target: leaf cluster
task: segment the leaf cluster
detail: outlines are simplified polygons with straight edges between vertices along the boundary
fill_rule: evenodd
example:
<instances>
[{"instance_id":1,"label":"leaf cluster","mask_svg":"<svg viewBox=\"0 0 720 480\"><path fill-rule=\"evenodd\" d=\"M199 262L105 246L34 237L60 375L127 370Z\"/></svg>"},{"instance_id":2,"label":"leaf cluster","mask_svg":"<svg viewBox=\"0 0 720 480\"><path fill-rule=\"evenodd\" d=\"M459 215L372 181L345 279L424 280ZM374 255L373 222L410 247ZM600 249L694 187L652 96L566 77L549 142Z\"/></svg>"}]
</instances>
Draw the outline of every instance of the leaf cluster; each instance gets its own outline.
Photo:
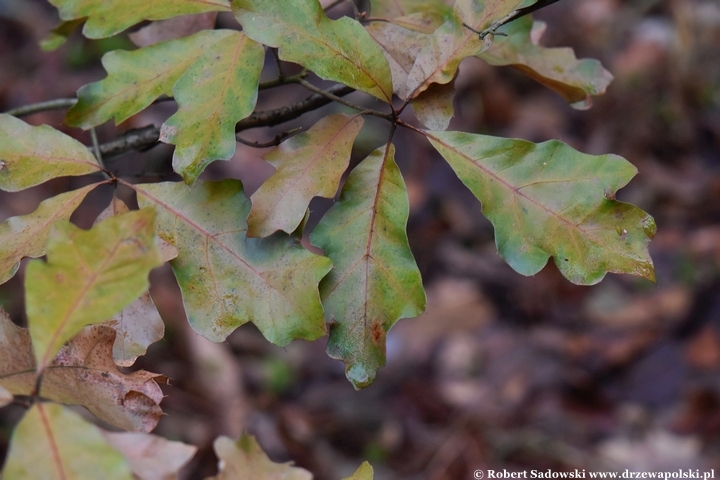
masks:
<instances>
[{"instance_id":1,"label":"leaf cluster","mask_svg":"<svg viewBox=\"0 0 720 480\"><path fill-rule=\"evenodd\" d=\"M92 149L48 126L32 126L9 114L0 114L0 189L15 193L59 176L99 176L99 182L43 201L35 211L0 223L0 281L11 279L23 258L30 257L25 279L28 330L17 327L0 312L0 402L28 400L30 408L15 431L3 478L85 478L88 472L106 471L104 478L161 478L172 474L192 456L194 448L149 435L159 420L162 376L144 371L126 374L117 367L132 365L151 343L163 337L163 325L148 293L148 273L169 261L182 292L184 307L193 330L218 343L240 326L252 321L268 340L283 347L295 339L315 340L329 333L327 355L345 362L347 379L358 389L369 385L385 362L385 335L399 319L419 316L425 310L425 292L406 234L410 203L392 139L397 128L406 128L428 141L478 199L495 229L498 252L519 274L534 275L552 258L566 279L578 284L597 284L609 271L655 278L647 246L655 231L654 219L637 207L615 200L615 193L636 175L635 167L617 155L586 155L559 141L538 143L448 130L453 113L454 79L461 61L472 56L493 65L512 66L557 92L576 108L587 108L592 95L602 94L612 77L596 60L578 60L570 49L544 48L538 43L543 26L517 14L536 2L527 0L371 0L371 11L332 20L318 0L52 0L63 21L45 45L56 48L70 31L81 26L87 38L109 37L143 21L151 21L136 51L113 51L102 57L107 77L81 88L64 121L70 126L89 130L110 120L119 124L158 101L175 100L179 109L159 127L145 130L143 139ZM333 101L353 112L329 114L302 133L278 136L263 157L276 172L249 197L240 180L207 181L200 176L211 162L232 159L243 129L281 124ZM175 146L171 165L184 182L135 183L105 168L102 155L158 141ZM250 436L236 442L220 437L214 447L224 466L218 478L312 478L306 470L271 463ZM132 211L116 197L91 230L83 231L68 220L89 192L102 185L133 189L141 209ZM369 114L388 121L386 142L348 172L352 149ZM259 90L300 84L311 94L306 100L271 111L256 110ZM312 198L339 198L309 235L310 243L323 251L320 256L300 244ZM109 433L94 426L59 404L82 405L105 422L137 433ZM383 107L372 110L345 99L352 91L367 94ZM236 29L212 29L217 12L231 12L238 24ZM275 59L278 78L261 83L266 57ZM160 473L141 463L148 456L168 459ZM324 89L308 80L310 72L336 85ZM372 478L372 468L364 464L352 478ZM409 105L422 126L400 118ZM284 73L290 62L304 69L291 77Z\"/></svg>"}]
</instances>

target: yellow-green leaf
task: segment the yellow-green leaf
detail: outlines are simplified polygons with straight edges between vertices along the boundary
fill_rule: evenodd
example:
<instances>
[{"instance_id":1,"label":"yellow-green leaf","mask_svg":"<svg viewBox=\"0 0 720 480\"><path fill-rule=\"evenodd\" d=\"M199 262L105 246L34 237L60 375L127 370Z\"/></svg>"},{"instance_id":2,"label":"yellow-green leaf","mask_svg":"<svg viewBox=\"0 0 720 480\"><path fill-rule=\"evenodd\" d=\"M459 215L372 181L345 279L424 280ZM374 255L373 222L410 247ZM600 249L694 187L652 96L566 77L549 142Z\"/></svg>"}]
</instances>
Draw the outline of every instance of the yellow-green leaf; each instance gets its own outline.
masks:
<instances>
[{"instance_id":1,"label":"yellow-green leaf","mask_svg":"<svg viewBox=\"0 0 720 480\"><path fill-rule=\"evenodd\" d=\"M343 480L373 480L374 476L374 471L371 465L366 461L361 464L361 466L349 477L344 478Z\"/></svg>"},{"instance_id":2,"label":"yellow-green leaf","mask_svg":"<svg viewBox=\"0 0 720 480\"><path fill-rule=\"evenodd\" d=\"M229 11L229 0L129 0L119 1L97 0L50 0L50 3L58 8L62 20L70 20L88 17L83 32L86 37L95 39L112 36L144 20L160 20L180 15L184 15L215 11Z\"/></svg>"},{"instance_id":3,"label":"yellow-green leaf","mask_svg":"<svg viewBox=\"0 0 720 480\"><path fill-rule=\"evenodd\" d=\"M349 163L353 143L364 123L360 115L337 114L328 116L321 120L307 132L294 136L262 157L276 168L276 172L251 196L252 206L248 219L248 236L265 237L279 230L291 233L296 229L303 219L311 199L316 196L331 198L336 194L341 178Z\"/></svg>"},{"instance_id":4,"label":"yellow-green leaf","mask_svg":"<svg viewBox=\"0 0 720 480\"><path fill-rule=\"evenodd\" d=\"M216 476L205 479L207 480L312 480L312 474L306 470L298 467L293 467L291 463L273 463L257 442L254 437L245 434L236 442L227 437L218 437L214 443L214 450L219 459L219 472Z\"/></svg>"},{"instance_id":5,"label":"yellow-green leaf","mask_svg":"<svg viewBox=\"0 0 720 480\"><path fill-rule=\"evenodd\" d=\"M139 205L155 207L158 212L158 234L178 249L178 257L170 262L181 289L189 322L198 333L213 341L221 342L241 324L252 321L270 342L283 346L295 339L313 340L325 334L325 324L317 287L320 280L331 269L330 260L304 250L293 237L279 233L263 239L246 238L250 202L244 194L240 181L227 180L220 182L198 181L192 190L182 183L163 183L136 185Z\"/></svg>"},{"instance_id":6,"label":"yellow-green leaf","mask_svg":"<svg viewBox=\"0 0 720 480\"><path fill-rule=\"evenodd\" d=\"M387 331L400 319L420 315L425 307L425 297L420 274L410 250L405 229L410 211L406 187L394 159L394 146L389 144L376 150L352 171L345 184L339 201L327 212L310 236L311 243L324 249L326 255L333 261L334 267L328 276L321 282L320 289L327 320L330 324L330 336L327 348L328 356L345 361L347 377L357 389L372 383L378 369L385 364L385 340Z\"/></svg>"},{"instance_id":7,"label":"yellow-green leaf","mask_svg":"<svg viewBox=\"0 0 720 480\"><path fill-rule=\"evenodd\" d=\"M483 204L483 213L494 225L497 251L515 270L524 275L533 275L543 268L551 255L564 276L573 283L587 285L598 283L607 272L632 274L654 280L653 264L647 249L655 233L655 223L651 216L635 206L615 200L616 191L627 184L638 171L629 162L615 155L590 155L584 154L557 140L536 144L527 141L456 132L429 132L427 137L455 171L458 176Z\"/></svg>"},{"instance_id":8,"label":"yellow-green leaf","mask_svg":"<svg viewBox=\"0 0 720 480\"><path fill-rule=\"evenodd\" d=\"M21 259L25 257L37 258L45 255L45 248L51 228L56 221L68 219L90 191L99 185L93 184L74 191L64 193L43 201L33 213L23 216L11 217L0 225L0 284L4 283L12 277L18 269Z\"/></svg>"},{"instance_id":9,"label":"yellow-green leaf","mask_svg":"<svg viewBox=\"0 0 720 480\"><path fill-rule=\"evenodd\" d=\"M84 145L68 136L46 125L32 126L10 115L0 113L0 189L12 192L19 191L39 184L53 178L64 176L76 176L99 172L101 168L94 157Z\"/></svg>"},{"instance_id":10,"label":"yellow-green leaf","mask_svg":"<svg viewBox=\"0 0 720 480\"><path fill-rule=\"evenodd\" d=\"M50 366L45 369L41 385L40 396L60 403L83 406L102 420L124 429L147 432L155 428L162 414L159 404L164 395L158 384L166 382L164 376L141 370L126 374L120 371L113 360L112 351L115 335L114 330L106 325L94 325L85 328L61 348ZM37 386L36 366L28 330L14 325L6 313L0 309L0 385L15 395L31 395Z\"/></svg>"},{"instance_id":11,"label":"yellow-green leaf","mask_svg":"<svg viewBox=\"0 0 720 480\"><path fill-rule=\"evenodd\" d=\"M540 22L533 23L531 17L526 16L509 23L503 30L508 33L508 37L498 37L490 48L477 56L492 65L500 66L511 65L561 95L576 108L588 108L591 104L589 97L603 94L613 78L611 74L603 68L599 61L592 59L577 59L571 48L545 48L537 45L545 25ZM536 31L531 35L531 29Z\"/></svg>"},{"instance_id":12,"label":"yellow-green leaf","mask_svg":"<svg viewBox=\"0 0 720 480\"><path fill-rule=\"evenodd\" d=\"M164 337L165 327L162 319L150 296L149 291L145 291L142 295L107 322L117 333L113 347L113 356L117 364L124 367L131 366L139 356L144 355L149 345L160 340ZM96 218L96 223L116 215L121 215L130 211L126 204L114 195L110 205ZM177 250L158 236L155 240L161 253L164 262L169 261L177 256Z\"/></svg>"},{"instance_id":13,"label":"yellow-green leaf","mask_svg":"<svg viewBox=\"0 0 720 480\"><path fill-rule=\"evenodd\" d=\"M325 15L318 0L233 0L232 9L247 35L259 42L279 49L280 58L287 61L297 63L311 70L323 79L337 81L374 96L387 103L391 102L393 89L390 68L380 49L358 22L347 17L332 21Z\"/></svg>"},{"instance_id":14,"label":"yellow-green leaf","mask_svg":"<svg viewBox=\"0 0 720 480\"><path fill-rule=\"evenodd\" d=\"M100 429L84 420L77 414L59 405L50 403L35 403L20 421L12 435L6 463L3 472L3 480L84 480L92 478L101 478L105 480L133 480L133 476L124 457L103 438Z\"/></svg>"},{"instance_id":15,"label":"yellow-green leaf","mask_svg":"<svg viewBox=\"0 0 720 480\"><path fill-rule=\"evenodd\" d=\"M86 232L65 221L57 222L50 235L47 246L48 262L36 260L30 262L27 269L25 285L28 321L39 372L43 371L50 363L61 346L87 325L100 323L106 321L142 294L148 287L148 272L162 263L161 255L155 243L155 213L151 208L109 218Z\"/></svg>"},{"instance_id":16,"label":"yellow-green leaf","mask_svg":"<svg viewBox=\"0 0 720 480\"><path fill-rule=\"evenodd\" d=\"M187 37L163 42L147 47L132 51L115 50L103 55L102 63L109 75L103 80L83 86L78 91L78 102L68 111L65 121L69 125L86 129L106 122L112 118L118 124L150 105L155 99L162 95L172 95L172 88L185 71L214 44L231 36L234 32L227 30L210 31L206 30Z\"/></svg>"},{"instance_id":17,"label":"yellow-green leaf","mask_svg":"<svg viewBox=\"0 0 720 480\"><path fill-rule=\"evenodd\" d=\"M166 143L175 144L176 148L173 158L173 167L188 184L192 184L208 164L216 160L229 160L234 155L236 146L235 131L236 123L250 115L254 109L257 98L259 79L264 60L264 51L261 45L239 32L232 32L208 49L180 78L172 89L179 106L179 111L166 121L161 128L160 140Z\"/></svg>"}]
</instances>

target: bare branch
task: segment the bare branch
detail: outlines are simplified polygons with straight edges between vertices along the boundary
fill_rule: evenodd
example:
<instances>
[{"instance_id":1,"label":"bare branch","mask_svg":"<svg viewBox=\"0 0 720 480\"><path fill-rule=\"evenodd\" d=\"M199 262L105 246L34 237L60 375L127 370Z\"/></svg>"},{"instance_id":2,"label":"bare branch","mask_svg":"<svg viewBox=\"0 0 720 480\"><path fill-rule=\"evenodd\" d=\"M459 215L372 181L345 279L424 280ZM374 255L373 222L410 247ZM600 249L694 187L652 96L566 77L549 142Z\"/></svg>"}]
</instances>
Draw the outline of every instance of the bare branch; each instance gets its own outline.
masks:
<instances>
[{"instance_id":1,"label":"bare branch","mask_svg":"<svg viewBox=\"0 0 720 480\"><path fill-rule=\"evenodd\" d=\"M395 117L391 114L386 113L370 109L367 109L361 106L356 105L341 98L310 83L305 80L300 80L298 83L308 89L333 101L359 111L364 114L367 114L383 118L391 122L395 122Z\"/></svg>"},{"instance_id":2,"label":"bare branch","mask_svg":"<svg viewBox=\"0 0 720 480\"><path fill-rule=\"evenodd\" d=\"M46 111L57 110L65 110L71 108L77 102L77 98L65 98L61 99L58 99L22 106L2 113L18 117L25 116Z\"/></svg>"},{"instance_id":3,"label":"bare branch","mask_svg":"<svg viewBox=\"0 0 720 480\"><path fill-rule=\"evenodd\" d=\"M315 94L306 99L291 105L272 110L255 112L236 125L236 133L249 129L267 126L274 126L297 118L303 114L317 109L334 101L325 95ZM104 158L114 157L133 150L144 150L152 147L159 141L160 129L154 126L149 126L143 128L129 131L112 141L100 146L100 151ZM338 98L354 91L355 89L339 84L328 89L325 93Z\"/></svg>"},{"instance_id":4,"label":"bare branch","mask_svg":"<svg viewBox=\"0 0 720 480\"><path fill-rule=\"evenodd\" d=\"M253 142L246 140L242 138L238 135L236 135L236 139L238 142L251 147L258 148L266 148L270 147L277 146L289 137L302 130L302 128L296 128L288 131L285 131L279 134L272 140L264 143L258 142Z\"/></svg>"}]
</instances>

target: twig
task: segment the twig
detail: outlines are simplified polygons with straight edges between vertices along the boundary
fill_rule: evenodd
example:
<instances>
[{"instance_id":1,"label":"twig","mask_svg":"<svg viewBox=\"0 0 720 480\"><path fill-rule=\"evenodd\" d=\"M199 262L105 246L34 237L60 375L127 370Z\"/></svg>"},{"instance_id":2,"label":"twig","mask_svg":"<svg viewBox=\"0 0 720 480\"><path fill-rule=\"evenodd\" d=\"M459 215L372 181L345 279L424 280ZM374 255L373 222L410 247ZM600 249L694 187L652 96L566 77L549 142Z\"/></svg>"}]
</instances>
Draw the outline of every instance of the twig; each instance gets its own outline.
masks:
<instances>
[{"instance_id":1,"label":"twig","mask_svg":"<svg viewBox=\"0 0 720 480\"><path fill-rule=\"evenodd\" d=\"M303 79L298 82L299 84L308 89L331 100L351 108L359 111L364 114L367 114L383 118L391 122L395 122L395 116L391 114L386 113L362 107L347 101L327 91L321 89Z\"/></svg>"},{"instance_id":2,"label":"twig","mask_svg":"<svg viewBox=\"0 0 720 480\"><path fill-rule=\"evenodd\" d=\"M256 112L238 123L235 130L239 132L250 129L267 126L274 126L295 119L308 112L325 106L333 101L324 95L315 94L293 105L287 106L272 110ZM149 126L143 128L126 132L123 136L100 146L100 150L104 158L114 157L133 150L142 150L154 146L159 141L160 129L154 126ZM327 93L339 98L353 92L355 89L339 84L327 89Z\"/></svg>"},{"instance_id":3,"label":"twig","mask_svg":"<svg viewBox=\"0 0 720 480\"><path fill-rule=\"evenodd\" d=\"M150 147L157 143L159 139L160 130L152 125L143 128L131 130L110 142L100 145L100 151L104 158L114 157L126 152L134 150L139 150Z\"/></svg>"},{"instance_id":4,"label":"twig","mask_svg":"<svg viewBox=\"0 0 720 480\"><path fill-rule=\"evenodd\" d=\"M77 102L78 98L61 98L22 106L2 112L3 113L17 117L21 117L47 111L60 110L66 110L72 108ZM296 75L286 77L282 76L280 78L260 83L259 90L265 90L288 84L296 83L300 80L308 76L309 72L304 71ZM163 95L157 98L152 104L162 103L173 100L175 98Z\"/></svg>"},{"instance_id":5,"label":"twig","mask_svg":"<svg viewBox=\"0 0 720 480\"><path fill-rule=\"evenodd\" d=\"M6 114L18 117L25 116L46 111L57 110L63 110L68 109L75 105L78 99L74 98L64 98L62 99L58 99L36 103L15 108L4 112Z\"/></svg>"},{"instance_id":6,"label":"twig","mask_svg":"<svg viewBox=\"0 0 720 480\"><path fill-rule=\"evenodd\" d=\"M266 148L274 146L277 146L289 137L303 129L301 128L296 128L288 131L285 131L277 135L273 140L263 143L257 142L253 142L246 140L242 138L238 135L236 135L236 139L238 142L251 147L258 148Z\"/></svg>"}]
</instances>

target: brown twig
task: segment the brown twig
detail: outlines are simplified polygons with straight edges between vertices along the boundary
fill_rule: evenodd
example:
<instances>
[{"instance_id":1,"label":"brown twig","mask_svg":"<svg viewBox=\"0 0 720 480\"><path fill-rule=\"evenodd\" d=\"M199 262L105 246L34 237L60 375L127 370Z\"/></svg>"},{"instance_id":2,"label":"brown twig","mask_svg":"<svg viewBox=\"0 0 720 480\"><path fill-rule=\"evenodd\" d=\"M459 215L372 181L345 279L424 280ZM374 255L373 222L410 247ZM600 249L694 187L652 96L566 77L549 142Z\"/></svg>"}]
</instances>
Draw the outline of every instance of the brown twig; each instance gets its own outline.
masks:
<instances>
[{"instance_id":1,"label":"brown twig","mask_svg":"<svg viewBox=\"0 0 720 480\"><path fill-rule=\"evenodd\" d=\"M301 128L296 128L289 131L285 131L277 135L273 140L266 142L262 143L258 142L253 142L246 140L242 138L238 135L236 135L236 139L238 142L251 147L258 148L267 148L277 146L289 137L303 129Z\"/></svg>"},{"instance_id":2,"label":"brown twig","mask_svg":"<svg viewBox=\"0 0 720 480\"><path fill-rule=\"evenodd\" d=\"M305 80L301 80L297 83L310 90L331 100L351 108L359 111L363 114L367 114L383 118L391 122L395 122L395 115L365 108L347 101L325 90L323 90L310 83Z\"/></svg>"}]
</instances>

